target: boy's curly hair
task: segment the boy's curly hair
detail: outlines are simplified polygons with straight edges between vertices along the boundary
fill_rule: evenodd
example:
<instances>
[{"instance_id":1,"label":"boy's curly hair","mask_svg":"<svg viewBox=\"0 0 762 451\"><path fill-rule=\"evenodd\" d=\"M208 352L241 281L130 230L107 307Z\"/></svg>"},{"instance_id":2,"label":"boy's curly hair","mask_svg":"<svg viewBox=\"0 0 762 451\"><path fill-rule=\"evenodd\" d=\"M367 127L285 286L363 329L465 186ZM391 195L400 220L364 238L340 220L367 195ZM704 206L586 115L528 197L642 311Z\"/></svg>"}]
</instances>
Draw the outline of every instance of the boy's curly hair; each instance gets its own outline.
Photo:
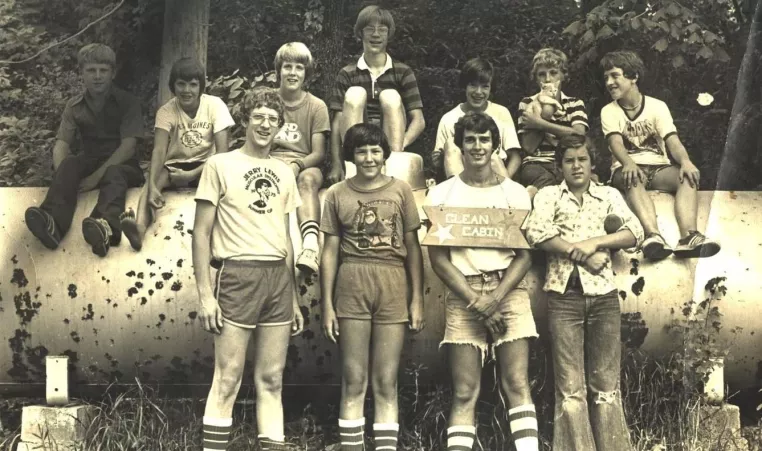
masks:
<instances>
[{"instance_id":1,"label":"boy's curly hair","mask_svg":"<svg viewBox=\"0 0 762 451\"><path fill-rule=\"evenodd\" d=\"M107 45L98 43L93 43L84 46L78 51L77 58L80 69L84 67L85 64L109 64L114 70L116 63L116 56L114 51Z\"/></svg>"},{"instance_id":2,"label":"boy's curly hair","mask_svg":"<svg viewBox=\"0 0 762 451\"><path fill-rule=\"evenodd\" d=\"M305 68L305 82L309 81L314 69L314 62L313 57L308 47L303 42L290 42L281 46L276 53L274 60L274 65L279 84L280 82L280 74L282 66L285 62L298 63L303 64Z\"/></svg>"},{"instance_id":3,"label":"boy's curly hair","mask_svg":"<svg viewBox=\"0 0 762 451\"><path fill-rule=\"evenodd\" d=\"M636 52L627 50L620 50L607 53L603 57L600 62L600 66L603 72L616 68L622 69L624 75L627 79L642 81L645 74L645 64Z\"/></svg>"},{"instance_id":4,"label":"boy's curly hair","mask_svg":"<svg viewBox=\"0 0 762 451\"><path fill-rule=\"evenodd\" d=\"M390 11L379 6L375 5L365 6L359 13L354 28L355 36L362 40L363 33L363 29L370 24L376 22L389 28L388 37L390 41L394 36L396 28L393 17Z\"/></svg>"},{"instance_id":5,"label":"boy's curly hair","mask_svg":"<svg viewBox=\"0 0 762 451\"><path fill-rule=\"evenodd\" d=\"M537 52L533 58L530 74L531 81L536 79L537 72L540 66L555 68L559 69L564 75L568 75L568 58L565 53L554 48L543 48Z\"/></svg>"},{"instance_id":6,"label":"boy's curly hair","mask_svg":"<svg viewBox=\"0 0 762 451\"><path fill-rule=\"evenodd\" d=\"M479 57L468 60L465 64L459 76L459 84L462 89L465 89L470 83L492 83L494 75L494 69L492 64L487 60L480 57Z\"/></svg>"},{"instance_id":7,"label":"boy's curly hair","mask_svg":"<svg viewBox=\"0 0 762 451\"><path fill-rule=\"evenodd\" d=\"M244 95L238 118L240 122L248 123L251 112L255 109L262 107L270 108L274 110L278 113L279 121L279 127L283 125L284 121L284 105L276 89L268 87L261 86L250 90Z\"/></svg>"},{"instance_id":8,"label":"boy's curly hair","mask_svg":"<svg viewBox=\"0 0 762 451\"><path fill-rule=\"evenodd\" d=\"M382 129L376 125L369 123L358 123L349 128L345 135L342 151L344 161L353 162L355 150L359 147L370 145L378 145L383 149L384 160L388 159L391 154L391 149L384 133Z\"/></svg>"},{"instance_id":9,"label":"boy's curly hair","mask_svg":"<svg viewBox=\"0 0 762 451\"><path fill-rule=\"evenodd\" d=\"M169 78L169 87L172 94L175 94L174 85L178 79L186 81L198 80L201 94L204 92L206 83L205 76L205 69L195 58L185 57L176 61L172 66Z\"/></svg>"}]
</instances>

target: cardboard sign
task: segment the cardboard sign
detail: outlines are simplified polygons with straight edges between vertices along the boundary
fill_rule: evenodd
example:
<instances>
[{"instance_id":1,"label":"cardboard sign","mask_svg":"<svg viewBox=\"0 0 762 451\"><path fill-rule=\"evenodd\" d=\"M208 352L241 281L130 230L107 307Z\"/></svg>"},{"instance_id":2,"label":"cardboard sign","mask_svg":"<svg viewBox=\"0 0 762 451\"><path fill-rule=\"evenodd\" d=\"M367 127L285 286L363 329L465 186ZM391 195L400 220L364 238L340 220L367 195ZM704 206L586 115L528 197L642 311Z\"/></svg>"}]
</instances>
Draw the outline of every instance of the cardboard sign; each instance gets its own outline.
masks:
<instances>
[{"instance_id":1,"label":"cardboard sign","mask_svg":"<svg viewBox=\"0 0 762 451\"><path fill-rule=\"evenodd\" d=\"M520 229L529 211L513 209L454 207L434 206L423 206L423 210L431 223L426 235L420 244L424 245L456 247L529 249L530 247Z\"/></svg>"}]
</instances>

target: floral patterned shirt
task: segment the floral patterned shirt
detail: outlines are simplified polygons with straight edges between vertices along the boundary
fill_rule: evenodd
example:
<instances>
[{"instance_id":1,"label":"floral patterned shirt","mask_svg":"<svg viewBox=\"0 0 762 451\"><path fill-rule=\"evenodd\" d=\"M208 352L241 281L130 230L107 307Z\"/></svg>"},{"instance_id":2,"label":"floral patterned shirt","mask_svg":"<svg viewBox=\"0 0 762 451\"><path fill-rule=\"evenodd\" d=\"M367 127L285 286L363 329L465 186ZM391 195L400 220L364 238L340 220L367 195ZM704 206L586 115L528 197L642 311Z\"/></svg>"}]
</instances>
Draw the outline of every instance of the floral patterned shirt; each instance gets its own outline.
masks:
<instances>
[{"instance_id":1,"label":"floral patterned shirt","mask_svg":"<svg viewBox=\"0 0 762 451\"><path fill-rule=\"evenodd\" d=\"M550 186L541 189L534 198L534 208L527 219L524 227L527 240L532 247L558 236L571 244L595 237L605 235L604 224L605 217L612 212L622 218L624 223L619 230L628 229L633 233L638 244L643 240L644 234L642 226L625 202L621 194L615 188L601 185L591 181L589 189L583 195L582 203L578 202L564 181L560 185ZM615 289L612 266L610 260L598 275L590 273L582 264L578 266L565 255L549 253L544 290L563 294L573 270L577 267L583 290L586 295L600 295L608 293Z\"/></svg>"}]
</instances>

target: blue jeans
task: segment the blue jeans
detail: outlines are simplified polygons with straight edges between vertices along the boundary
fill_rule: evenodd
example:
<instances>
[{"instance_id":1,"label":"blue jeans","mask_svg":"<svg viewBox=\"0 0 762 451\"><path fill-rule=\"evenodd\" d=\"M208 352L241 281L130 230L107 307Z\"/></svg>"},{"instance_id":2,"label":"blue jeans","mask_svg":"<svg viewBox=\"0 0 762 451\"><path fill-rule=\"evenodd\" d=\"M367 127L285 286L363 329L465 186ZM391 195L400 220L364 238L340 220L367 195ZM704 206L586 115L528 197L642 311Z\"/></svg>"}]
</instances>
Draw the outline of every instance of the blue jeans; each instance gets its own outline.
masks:
<instances>
[{"instance_id":1,"label":"blue jeans","mask_svg":"<svg viewBox=\"0 0 762 451\"><path fill-rule=\"evenodd\" d=\"M616 290L601 296L587 296L576 290L569 290L563 295L553 292L548 292L548 315L555 376L555 404L553 449L560 451L628 451L632 449L622 406L620 388L620 359L621 355L620 304ZM591 401L588 405L588 395Z\"/></svg>"}]
</instances>

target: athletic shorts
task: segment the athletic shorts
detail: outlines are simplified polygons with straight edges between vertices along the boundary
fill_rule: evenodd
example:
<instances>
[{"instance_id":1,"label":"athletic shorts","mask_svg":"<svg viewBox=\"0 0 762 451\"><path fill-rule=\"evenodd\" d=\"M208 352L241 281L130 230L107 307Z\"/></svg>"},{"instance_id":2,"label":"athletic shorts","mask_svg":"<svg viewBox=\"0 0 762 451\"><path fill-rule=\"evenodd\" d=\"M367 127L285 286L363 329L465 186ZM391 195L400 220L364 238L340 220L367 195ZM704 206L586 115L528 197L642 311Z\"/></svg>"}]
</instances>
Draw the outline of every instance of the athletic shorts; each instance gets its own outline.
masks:
<instances>
[{"instance_id":1,"label":"athletic shorts","mask_svg":"<svg viewBox=\"0 0 762 451\"><path fill-rule=\"evenodd\" d=\"M374 261L375 262L343 262L340 266L337 273L334 293L334 306L337 318L342 319L352 319L369 320L376 324L391 324L408 322L408 287L406 271L403 263Z\"/></svg>"},{"instance_id":2,"label":"athletic shorts","mask_svg":"<svg viewBox=\"0 0 762 451\"><path fill-rule=\"evenodd\" d=\"M277 326L291 324L294 317L293 302L293 279L284 260L273 261L235 260L226 260L221 263L216 280L215 296L218 301L224 321L242 328L254 328L258 326Z\"/></svg>"},{"instance_id":3,"label":"athletic shorts","mask_svg":"<svg viewBox=\"0 0 762 451\"><path fill-rule=\"evenodd\" d=\"M646 178L645 189L648 190L652 190L652 185L653 179L657 173L665 169L672 167L674 165L637 165L645 174ZM613 183L614 177L622 171L622 167L621 166L612 171L610 179L610 184L621 191L624 191L624 186L618 186L618 184Z\"/></svg>"},{"instance_id":4,"label":"athletic shorts","mask_svg":"<svg viewBox=\"0 0 762 451\"><path fill-rule=\"evenodd\" d=\"M444 339L440 342L440 347L445 344L455 344L476 346L481 352L483 360L488 356L490 349L494 354L494 348L504 343L538 336L531 309L531 304L525 284L523 279L517 287L509 292L503 299L499 300L499 308L507 324L506 332L497 336L492 337L484 322L476 312L468 309L468 302L459 298L455 293L448 291L446 298L446 305L445 316L446 322ZM472 289L481 294L489 294L497 288L502 278L504 271L493 271L479 275L465 276Z\"/></svg>"}]
</instances>

